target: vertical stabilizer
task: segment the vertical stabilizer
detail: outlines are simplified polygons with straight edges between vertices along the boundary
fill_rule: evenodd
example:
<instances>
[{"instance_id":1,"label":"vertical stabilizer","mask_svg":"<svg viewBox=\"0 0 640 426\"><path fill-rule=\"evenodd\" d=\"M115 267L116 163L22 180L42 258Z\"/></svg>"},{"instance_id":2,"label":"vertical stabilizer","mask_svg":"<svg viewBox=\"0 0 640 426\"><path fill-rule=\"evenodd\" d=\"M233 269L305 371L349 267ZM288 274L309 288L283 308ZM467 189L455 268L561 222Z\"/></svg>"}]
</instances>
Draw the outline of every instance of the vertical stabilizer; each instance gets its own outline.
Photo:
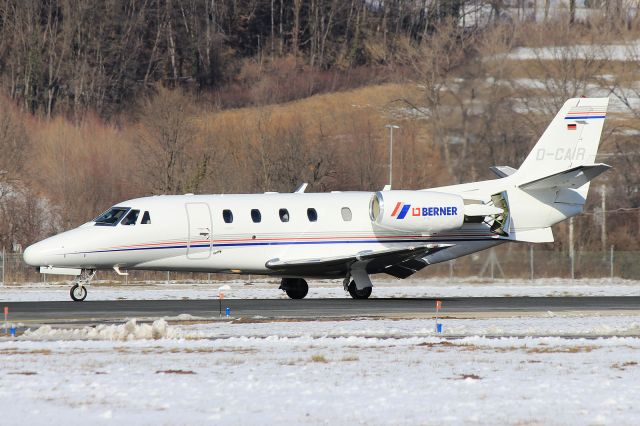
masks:
<instances>
[{"instance_id":1,"label":"vertical stabilizer","mask_svg":"<svg viewBox=\"0 0 640 426\"><path fill-rule=\"evenodd\" d=\"M552 240L550 226L581 213L586 202L590 181L611 167L604 164L596 164L595 160L607 112L608 98L576 98L567 100L516 173L511 176L518 189L508 191L512 228L509 236L518 241L544 242Z\"/></svg>"},{"instance_id":2,"label":"vertical stabilizer","mask_svg":"<svg viewBox=\"0 0 640 426\"><path fill-rule=\"evenodd\" d=\"M574 98L566 101L517 172L518 182L527 182L571 169L579 166L594 164L608 107L609 98Z\"/></svg>"}]
</instances>

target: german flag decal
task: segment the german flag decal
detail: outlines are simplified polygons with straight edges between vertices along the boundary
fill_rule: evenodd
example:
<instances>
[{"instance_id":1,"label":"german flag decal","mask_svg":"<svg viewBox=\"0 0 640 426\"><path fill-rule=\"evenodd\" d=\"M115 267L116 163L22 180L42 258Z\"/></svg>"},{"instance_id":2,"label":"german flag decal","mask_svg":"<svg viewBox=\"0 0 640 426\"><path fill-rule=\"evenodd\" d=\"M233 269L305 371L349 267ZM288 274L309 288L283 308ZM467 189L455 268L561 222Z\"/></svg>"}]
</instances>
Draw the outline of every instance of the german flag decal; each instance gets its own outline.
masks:
<instances>
[{"instance_id":1,"label":"german flag decal","mask_svg":"<svg viewBox=\"0 0 640 426\"><path fill-rule=\"evenodd\" d=\"M567 129L570 130L576 130L577 128L577 124L573 123L569 123L571 124L567 124Z\"/></svg>"}]
</instances>

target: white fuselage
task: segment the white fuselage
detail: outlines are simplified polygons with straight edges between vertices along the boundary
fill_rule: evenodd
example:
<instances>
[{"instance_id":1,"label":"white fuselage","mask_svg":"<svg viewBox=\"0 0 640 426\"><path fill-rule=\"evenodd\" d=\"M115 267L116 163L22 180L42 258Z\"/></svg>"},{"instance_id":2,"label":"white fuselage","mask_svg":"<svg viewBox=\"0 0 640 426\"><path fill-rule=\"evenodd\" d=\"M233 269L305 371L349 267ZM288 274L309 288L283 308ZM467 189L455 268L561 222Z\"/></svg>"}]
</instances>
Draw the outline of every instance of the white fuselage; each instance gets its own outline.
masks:
<instances>
[{"instance_id":1,"label":"white fuselage","mask_svg":"<svg viewBox=\"0 0 640 426\"><path fill-rule=\"evenodd\" d=\"M123 202L113 206L139 210L140 214L135 225L101 226L91 222L33 245L25 253L25 260L30 264L35 265L90 269L109 269L115 267L126 270L138 269L204 272L222 272L264 274L275 274L264 264L274 259L310 259L343 256L351 254L428 244L463 244L475 251L502 242L485 224L466 224L459 229L435 234L381 229L372 222L369 209L372 192L334 192L330 193L314 193L223 195L178 195L146 197ZM142 212L149 212L150 223L142 224ZM261 217L258 223L252 217L252 210L258 210Z\"/></svg>"}]
</instances>

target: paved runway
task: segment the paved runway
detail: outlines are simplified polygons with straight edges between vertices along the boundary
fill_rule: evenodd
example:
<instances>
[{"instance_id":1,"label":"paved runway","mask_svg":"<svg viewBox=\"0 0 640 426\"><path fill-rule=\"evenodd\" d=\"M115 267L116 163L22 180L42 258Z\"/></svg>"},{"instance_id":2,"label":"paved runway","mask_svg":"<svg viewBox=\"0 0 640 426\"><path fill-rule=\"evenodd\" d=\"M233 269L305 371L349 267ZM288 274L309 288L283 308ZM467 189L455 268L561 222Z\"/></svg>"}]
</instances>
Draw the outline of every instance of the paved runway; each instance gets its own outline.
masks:
<instances>
[{"instance_id":1,"label":"paved runway","mask_svg":"<svg viewBox=\"0 0 640 426\"><path fill-rule=\"evenodd\" d=\"M97 322L135 317L142 318L174 317L181 314L188 314L199 317L211 318L220 316L218 300L117 300L115 301L55 302L9 302L1 304L10 308L10 320L43 323L70 321ZM311 299L299 300L277 299L228 299L223 301L222 309L230 308L232 317L297 318L384 317L388 316L408 318L434 315L435 298L377 299L366 300L338 299ZM489 298L474 297L470 298L444 298L441 315L465 314L515 314L527 312L606 311L621 311L640 310L640 297L493 297Z\"/></svg>"}]
</instances>

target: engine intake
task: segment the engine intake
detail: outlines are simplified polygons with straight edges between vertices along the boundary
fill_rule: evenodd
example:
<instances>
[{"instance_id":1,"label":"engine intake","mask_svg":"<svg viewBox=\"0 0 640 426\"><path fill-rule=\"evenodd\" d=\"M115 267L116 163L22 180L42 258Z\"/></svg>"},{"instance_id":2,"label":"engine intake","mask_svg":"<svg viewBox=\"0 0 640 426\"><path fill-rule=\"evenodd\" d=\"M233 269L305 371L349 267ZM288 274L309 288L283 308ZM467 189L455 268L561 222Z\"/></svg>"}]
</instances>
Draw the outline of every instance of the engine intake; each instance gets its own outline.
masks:
<instances>
[{"instance_id":1,"label":"engine intake","mask_svg":"<svg viewBox=\"0 0 640 426\"><path fill-rule=\"evenodd\" d=\"M464 221L464 199L459 195L430 191L381 191L374 194L370 202L370 217L373 223L380 227L400 231L430 233L436 233L460 228Z\"/></svg>"}]
</instances>

